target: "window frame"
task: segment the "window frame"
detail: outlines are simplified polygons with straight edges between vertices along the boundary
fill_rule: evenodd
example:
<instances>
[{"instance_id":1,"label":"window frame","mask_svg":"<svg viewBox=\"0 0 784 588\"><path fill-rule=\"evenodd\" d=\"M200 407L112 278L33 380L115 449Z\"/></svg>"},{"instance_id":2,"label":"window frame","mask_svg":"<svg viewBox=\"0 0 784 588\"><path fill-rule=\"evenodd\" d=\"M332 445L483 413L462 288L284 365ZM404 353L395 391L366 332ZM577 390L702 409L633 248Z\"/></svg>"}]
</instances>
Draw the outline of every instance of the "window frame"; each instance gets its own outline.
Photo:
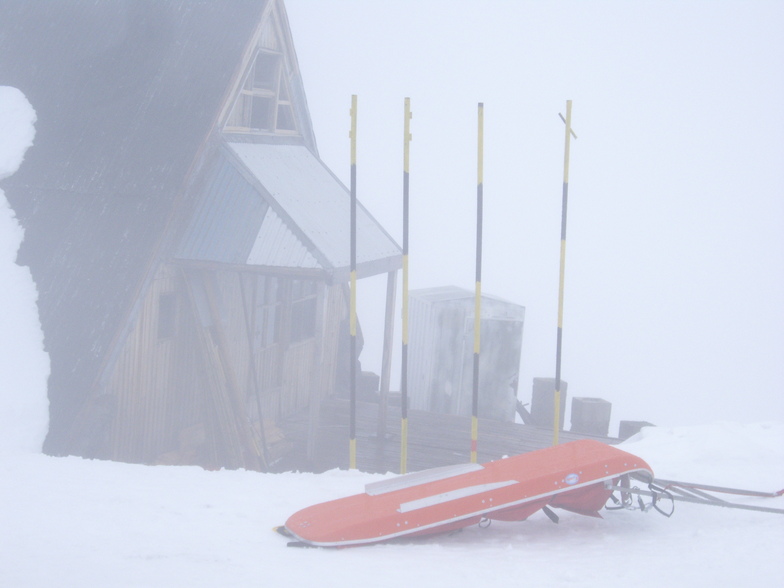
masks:
<instances>
[{"instance_id":1,"label":"window frame","mask_svg":"<svg viewBox=\"0 0 784 588\"><path fill-rule=\"evenodd\" d=\"M247 71L239 92L224 127L224 132L267 135L279 135L296 136L300 134L298 127L289 85L286 78L285 54L260 47L254 55L251 66ZM264 60L270 61L269 74L260 80L257 67ZM265 124L261 125L256 118L257 109L262 103L267 111L264 115ZM286 122L285 126L279 126L282 119Z\"/></svg>"}]
</instances>

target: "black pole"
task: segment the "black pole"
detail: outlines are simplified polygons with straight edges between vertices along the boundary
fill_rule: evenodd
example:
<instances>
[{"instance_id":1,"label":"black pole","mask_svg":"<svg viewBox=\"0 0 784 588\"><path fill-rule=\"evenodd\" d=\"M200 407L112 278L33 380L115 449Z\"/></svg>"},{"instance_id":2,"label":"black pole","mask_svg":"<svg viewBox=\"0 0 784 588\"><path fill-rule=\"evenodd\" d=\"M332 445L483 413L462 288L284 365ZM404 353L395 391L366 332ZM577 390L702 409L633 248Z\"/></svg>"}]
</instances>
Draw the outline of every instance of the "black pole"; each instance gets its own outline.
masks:
<instances>
[{"instance_id":1,"label":"black pole","mask_svg":"<svg viewBox=\"0 0 784 588\"><path fill-rule=\"evenodd\" d=\"M478 103L478 138L477 161L477 217L476 240L475 308L474 329L472 411L471 442L471 463L477 463L478 431L479 374L480 341L481 325L481 284L483 205L483 103Z\"/></svg>"},{"instance_id":2,"label":"black pole","mask_svg":"<svg viewBox=\"0 0 784 588\"><path fill-rule=\"evenodd\" d=\"M408 405L408 295L409 288L408 275L409 235L409 144L411 139L410 128L411 111L410 110L410 98L405 98L404 105L404 166L403 173L403 243L402 276L403 283L402 290L402 346L401 355L402 359L401 366L401 439L400 474L407 473L408 427L407 409Z\"/></svg>"},{"instance_id":3,"label":"black pole","mask_svg":"<svg viewBox=\"0 0 784 588\"><path fill-rule=\"evenodd\" d=\"M350 136L351 142L350 197L350 420L349 469L356 469L356 366L357 356L356 325L357 321L356 312L356 212L357 205L356 184L356 138L357 96L352 94L351 117L351 127Z\"/></svg>"}]
</instances>

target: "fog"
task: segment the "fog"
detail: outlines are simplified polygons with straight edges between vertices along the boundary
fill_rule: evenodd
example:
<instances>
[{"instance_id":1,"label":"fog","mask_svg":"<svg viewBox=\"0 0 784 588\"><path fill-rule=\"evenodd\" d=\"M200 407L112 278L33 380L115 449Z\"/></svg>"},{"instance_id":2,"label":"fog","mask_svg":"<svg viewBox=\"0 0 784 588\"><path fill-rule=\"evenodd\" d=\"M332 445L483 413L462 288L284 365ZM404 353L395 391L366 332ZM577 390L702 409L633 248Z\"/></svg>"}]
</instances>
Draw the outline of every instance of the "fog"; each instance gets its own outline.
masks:
<instances>
[{"instance_id":1,"label":"fog","mask_svg":"<svg viewBox=\"0 0 784 588\"><path fill-rule=\"evenodd\" d=\"M754 578L771 585L784 571L780 550L784 537L784 528L771 514L680 503L673 518L625 511L607 511L601 519L563 511L559 526L540 515L523 523L500 521L418 541L332 552L285 548L286 539L270 530L295 512L314 503L354 494L391 476L334 469L322 474L297 473L269 474L242 469L211 471L195 467L153 467L102 460L41 455L40 451L48 423L46 384L49 366L35 303L35 285L28 269L14 263L23 232L0 189L0 311L4 328L0 331L0 461L3 479L0 489L0 519L4 540L0 563L3 586L253 586L263 577L272 585L318 586L507 585L510 577L524 576L531 585L600 587L632 577L636 586L687 585L742 585L753 569ZM647 428L621 446L652 464L658 476L765 490L780 488L784 458L784 424L724 424L675 428ZM33 139L36 113L18 89L0 86L0 179L14 173ZM736 497L731 500L776 509L784 498Z\"/></svg>"},{"instance_id":2,"label":"fog","mask_svg":"<svg viewBox=\"0 0 784 588\"><path fill-rule=\"evenodd\" d=\"M646 420L661 425L695 424L717 420L754 421L784 418L784 117L780 104L784 89L784 4L777 2L527 2L287 0L286 5L322 158L348 186L350 95L358 94L358 198L400 243L402 239L402 134L404 97L412 98L410 288L448 285L474 289L477 103L484 102L484 198L483 291L526 306L519 398L529 402L532 377L554 377L564 128L558 114L573 99L572 125L578 138L571 146L562 376L569 384L569 396L598 396L613 402L613 433L619 419ZM362 356L363 368L380 372L385 276L359 281L357 304L366 342ZM400 366L398 311L392 388L398 387Z\"/></svg>"}]
</instances>

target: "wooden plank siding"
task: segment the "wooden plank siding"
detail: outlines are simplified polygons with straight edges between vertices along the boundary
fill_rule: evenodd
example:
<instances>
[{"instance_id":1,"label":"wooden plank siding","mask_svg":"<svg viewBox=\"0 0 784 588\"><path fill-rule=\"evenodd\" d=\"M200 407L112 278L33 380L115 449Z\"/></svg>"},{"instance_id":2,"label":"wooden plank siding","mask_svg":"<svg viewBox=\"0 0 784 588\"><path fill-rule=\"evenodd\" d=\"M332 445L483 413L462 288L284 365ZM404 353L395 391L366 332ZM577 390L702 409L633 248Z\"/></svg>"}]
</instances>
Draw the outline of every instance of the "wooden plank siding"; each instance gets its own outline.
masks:
<instances>
[{"instance_id":1,"label":"wooden plank siding","mask_svg":"<svg viewBox=\"0 0 784 588\"><path fill-rule=\"evenodd\" d=\"M102 391L102 397L113 399L114 408L110 426L108 458L121 461L147 463L192 464L206 466L267 470L268 463L292 448L280 434L277 423L316 404L335 391L341 320L347 314L344 286L317 284L315 326L310 336L291 342L292 308L290 279L280 279L280 299L275 318L277 333L275 340L261 346L255 327L258 319L258 275L226 271L210 271L163 264L154 278L123 347ZM174 317L161 316L171 309L161 300L173 300ZM170 320L173 332L165 332Z\"/></svg>"}]
</instances>

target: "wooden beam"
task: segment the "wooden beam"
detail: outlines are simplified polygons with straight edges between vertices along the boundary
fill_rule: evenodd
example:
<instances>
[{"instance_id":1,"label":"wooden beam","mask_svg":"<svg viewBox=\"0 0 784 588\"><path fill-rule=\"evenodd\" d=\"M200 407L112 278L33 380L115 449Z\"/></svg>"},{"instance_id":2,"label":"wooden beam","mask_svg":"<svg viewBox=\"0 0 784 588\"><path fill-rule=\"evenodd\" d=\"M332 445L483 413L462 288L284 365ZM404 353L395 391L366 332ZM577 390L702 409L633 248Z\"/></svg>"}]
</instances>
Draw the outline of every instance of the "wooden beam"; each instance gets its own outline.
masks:
<instances>
[{"instance_id":1,"label":"wooden beam","mask_svg":"<svg viewBox=\"0 0 784 588\"><path fill-rule=\"evenodd\" d=\"M243 274L237 273L238 283L240 290L247 341L248 348L249 376L252 381L252 385L257 408L261 449L262 471L268 471L270 459L266 441L266 436L264 426L261 393L256 365L256 357L253 332L252 329L252 318L255 320L257 287L256 280L256 276L252 276L253 282L251 304L252 302L251 311L249 315L244 285Z\"/></svg>"},{"instance_id":2,"label":"wooden beam","mask_svg":"<svg viewBox=\"0 0 784 588\"><path fill-rule=\"evenodd\" d=\"M386 426L388 399L390 384L392 349L393 345L395 301L396 295L397 271L387 273L387 288L385 318L384 340L383 344L379 407L378 434L379 439L385 438L386 434Z\"/></svg>"},{"instance_id":3,"label":"wooden beam","mask_svg":"<svg viewBox=\"0 0 784 588\"><path fill-rule=\"evenodd\" d=\"M324 342L327 304L326 299L328 295L327 288L322 284L318 284L319 292L317 296L315 343L313 347L313 360L309 383L308 422L308 428L306 452L308 462L312 463L316 460L318 433L320 423L321 401L324 394Z\"/></svg>"}]
</instances>

